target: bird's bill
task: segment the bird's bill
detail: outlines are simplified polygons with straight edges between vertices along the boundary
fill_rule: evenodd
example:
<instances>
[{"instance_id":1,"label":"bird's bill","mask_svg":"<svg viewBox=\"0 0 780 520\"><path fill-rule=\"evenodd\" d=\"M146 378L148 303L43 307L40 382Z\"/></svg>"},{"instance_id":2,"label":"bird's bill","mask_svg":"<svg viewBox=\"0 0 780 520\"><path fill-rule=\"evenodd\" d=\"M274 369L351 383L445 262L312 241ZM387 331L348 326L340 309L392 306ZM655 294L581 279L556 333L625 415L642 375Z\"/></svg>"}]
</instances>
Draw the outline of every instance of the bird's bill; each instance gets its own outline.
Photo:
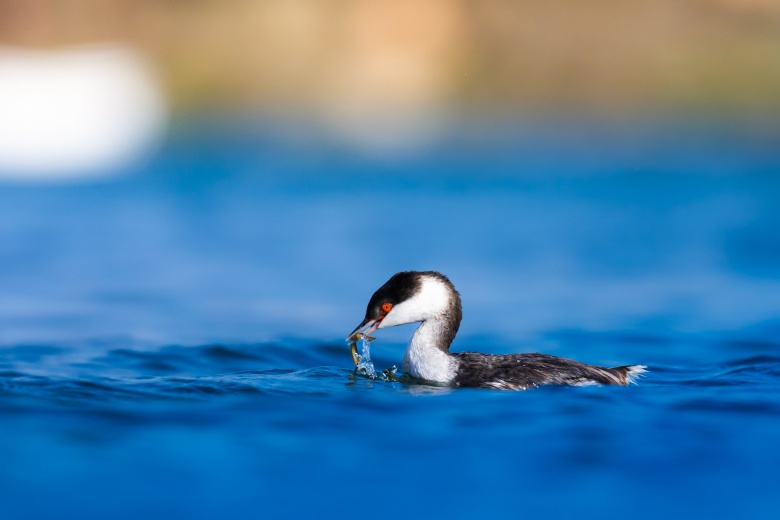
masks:
<instances>
[{"instance_id":1,"label":"bird's bill","mask_svg":"<svg viewBox=\"0 0 780 520\"><path fill-rule=\"evenodd\" d=\"M367 318L362 321L360 325L354 329L347 339L348 341L353 339L358 333L362 333L363 335L367 335L375 331L380 325L381 319L377 319L373 320Z\"/></svg>"}]
</instances>

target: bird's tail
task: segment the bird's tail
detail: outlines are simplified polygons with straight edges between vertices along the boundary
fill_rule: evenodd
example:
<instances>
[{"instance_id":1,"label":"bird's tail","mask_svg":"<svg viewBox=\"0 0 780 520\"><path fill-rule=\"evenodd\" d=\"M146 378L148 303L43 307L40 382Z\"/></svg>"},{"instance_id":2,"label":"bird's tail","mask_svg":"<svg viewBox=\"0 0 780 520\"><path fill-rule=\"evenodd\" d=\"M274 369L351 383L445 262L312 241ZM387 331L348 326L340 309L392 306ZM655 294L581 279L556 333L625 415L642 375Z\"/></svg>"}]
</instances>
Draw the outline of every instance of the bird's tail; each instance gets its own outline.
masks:
<instances>
[{"instance_id":1,"label":"bird's tail","mask_svg":"<svg viewBox=\"0 0 780 520\"><path fill-rule=\"evenodd\" d=\"M627 366L615 367L609 370L617 372L620 376L623 385L627 385L632 383L637 384L637 380L647 371L647 367L643 365L633 365Z\"/></svg>"}]
</instances>

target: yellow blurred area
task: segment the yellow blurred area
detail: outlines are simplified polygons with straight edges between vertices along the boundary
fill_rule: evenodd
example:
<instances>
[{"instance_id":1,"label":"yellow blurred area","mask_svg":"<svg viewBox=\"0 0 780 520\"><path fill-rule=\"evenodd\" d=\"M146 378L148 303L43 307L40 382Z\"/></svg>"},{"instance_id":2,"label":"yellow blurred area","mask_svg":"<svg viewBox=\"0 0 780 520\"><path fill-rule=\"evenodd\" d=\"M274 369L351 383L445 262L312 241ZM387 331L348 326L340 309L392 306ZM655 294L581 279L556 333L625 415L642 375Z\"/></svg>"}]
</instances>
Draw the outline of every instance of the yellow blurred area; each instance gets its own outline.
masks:
<instances>
[{"instance_id":1,"label":"yellow blurred area","mask_svg":"<svg viewBox=\"0 0 780 520\"><path fill-rule=\"evenodd\" d=\"M156 66L175 111L207 106L351 111L435 110L456 106L465 110L494 111L540 109L569 110L700 109L753 110L780 109L780 0L534 0L522 2L507 0L362 0L0 0L0 45L46 48L105 42L125 42L144 50Z\"/></svg>"}]
</instances>

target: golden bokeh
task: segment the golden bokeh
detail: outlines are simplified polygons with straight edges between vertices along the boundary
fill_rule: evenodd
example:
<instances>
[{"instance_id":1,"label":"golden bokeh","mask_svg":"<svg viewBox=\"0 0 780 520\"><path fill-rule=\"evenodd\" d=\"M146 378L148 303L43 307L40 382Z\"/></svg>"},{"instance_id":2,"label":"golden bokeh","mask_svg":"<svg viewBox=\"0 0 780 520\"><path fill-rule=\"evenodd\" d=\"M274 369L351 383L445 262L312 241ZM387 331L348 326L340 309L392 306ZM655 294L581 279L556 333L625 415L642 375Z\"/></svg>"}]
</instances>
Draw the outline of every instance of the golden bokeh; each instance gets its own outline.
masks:
<instances>
[{"instance_id":1,"label":"golden bokeh","mask_svg":"<svg viewBox=\"0 0 780 520\"><path fill-rule=\"evenodd\" d=\"M305 111L356 110L438 110L444 107L486 111L549 109L554 110L615 110L668 109L765 111L780 109L780 2L769 0L702 0L686 2L667 0L596 0L585 3L574 0L531 1L393 0L178 1L174 0L0 0L0 45L46 48L106 42L124 42L142 49L156 65L174 109L183 110L205 106L278 108Z\"/></svg>"}]
</instances>

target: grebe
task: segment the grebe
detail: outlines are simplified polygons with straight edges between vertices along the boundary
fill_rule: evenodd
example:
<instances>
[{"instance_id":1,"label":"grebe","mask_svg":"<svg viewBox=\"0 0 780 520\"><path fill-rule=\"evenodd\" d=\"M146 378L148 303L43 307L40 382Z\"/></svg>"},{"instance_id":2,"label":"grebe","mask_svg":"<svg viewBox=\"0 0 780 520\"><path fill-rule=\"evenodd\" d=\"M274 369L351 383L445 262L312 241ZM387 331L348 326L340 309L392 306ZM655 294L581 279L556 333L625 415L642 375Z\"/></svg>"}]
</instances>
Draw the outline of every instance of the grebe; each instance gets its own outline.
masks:
<instances>
[{"instance_id":1,"label":"grebe","mask_svg":"<svg viewBox=\"0 0 780 520\"><path fill-rule=\"evenodd\" d=\"M448 351L463 317L460 295L447 277L436 271L419 272L408 271L395 274L373 294L368 304L365 318L347 339L353 339L357 333L369 334L377 329L412 323L420 322L407 347L403 360L403 371L414 378L451 386L523 390L547 384L572 385L608 384L624 386L635 381L636 377L645 371L646 366L636 365L609 368L590 365L563 358L539 353L496 355L468 352L453 354Z\"/></svg>"}]
</instances>

